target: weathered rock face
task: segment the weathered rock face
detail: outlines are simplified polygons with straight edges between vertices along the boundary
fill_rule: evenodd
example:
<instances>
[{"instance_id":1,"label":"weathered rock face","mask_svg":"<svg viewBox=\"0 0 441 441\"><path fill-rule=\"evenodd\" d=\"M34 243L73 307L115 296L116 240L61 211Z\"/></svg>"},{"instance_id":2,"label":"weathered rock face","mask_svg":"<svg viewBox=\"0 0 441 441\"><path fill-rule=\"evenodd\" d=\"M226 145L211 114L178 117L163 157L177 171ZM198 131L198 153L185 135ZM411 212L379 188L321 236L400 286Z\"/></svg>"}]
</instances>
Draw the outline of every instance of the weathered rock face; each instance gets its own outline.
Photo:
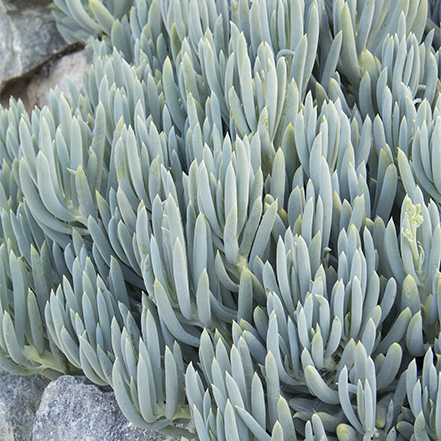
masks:
<instances>
[{"instance_id":1,"label":"weathered rock face","mask_svg":"<svg viewBox=\"0 0 441 441\"><path fill-rule=\"evenodd\" d=\"M25 376L15 376L0 370L0 440L5 441L31 441L35 414L39 406L42 394L49 381L39 375Z\"/></svg>"},{"instance_id":2,"label":"weathered rock face","mask_svg":"<svg viewBox=\"0 0 441 441\"><path fill-rule=\"evenodd\" d=\"M67 45L57 31L54 20L48 7L50 0L0 0L0 91L6 81L29 72L49 59L55 54L65 49Z\"/></svg>"},{"instance_id":3,"label":"weathered rock face","mask_svg":"<svg viewBox=\"0 0 441 441\"><path fill-rule=\"evenodd\" d=\"M124 416L118 406L113 392L96 386L91 383L84 377L75 377L63 376L53 382L46 388L36 415L33 432L33 441L69 441L73 440L84 441L166 441L171 441L175 439L150 431L140 429L132 425Z\"/></svg>"},{"instance_id":4,"label":"weathered rock face","mask_svg":"<svg viewBox=\"0 0 441 441\"><path fill-rule=\"evenodd\" d=\"M78 90L83 85L83 75L84 71L89 71L93 61L93 54L85 49L78 50L78 48L73 46L68 49L76 51L50 60L46 63L29 77L16 79L7 83L4 89L0 94L0 104L7 108L9 103L9 97L12 96L16 99L21 99L25 107L29 114L35 106L41 108L49 104L49 96L50 90L57 87L70 98L69 78Z\"/></svg>"},{"instance_id":5,"label":"weathered rock face","mask_svg":"<svg viewBox=\"0 0 441 441\"><path fill-rule=\"evenodd\" d=\"M50 0L2 0L2 2L5 6L7 10L16 10L19 8L28 7L34 5L32 4L39 5L43 5L45 6L50 3Z\"/></svg>"},{"instance_id":6,"label":"weathered rock face","mask_svg":"<svg viewBox=\"0 0 441 441\"><path fill-rule=\"evenodd\" d=\"M26 107L31 109L35 106L41 108L49 104L49 96L50 90L58 87L61 91L66 93L70 98L69 78L78 89L83 83L83 71L89 71L93 61L93 54L84 48L83 50L67 55L55 61L51 62L46 70L47 74L42 74L33 76L26 89L26 95L23 99Z\"/></svg>"}]
</instances>

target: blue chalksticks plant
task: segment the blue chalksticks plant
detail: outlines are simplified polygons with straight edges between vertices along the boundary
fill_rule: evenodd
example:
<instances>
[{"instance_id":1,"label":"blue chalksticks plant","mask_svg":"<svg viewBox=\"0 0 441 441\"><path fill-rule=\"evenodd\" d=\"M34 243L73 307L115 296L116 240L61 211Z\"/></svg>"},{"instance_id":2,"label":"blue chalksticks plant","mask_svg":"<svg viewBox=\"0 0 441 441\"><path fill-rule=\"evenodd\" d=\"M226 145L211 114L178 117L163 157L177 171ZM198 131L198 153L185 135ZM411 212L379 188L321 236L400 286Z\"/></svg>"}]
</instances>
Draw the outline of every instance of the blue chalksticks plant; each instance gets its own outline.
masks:
<instances>
[{"instance_id":1,"label":"blue chalksticks plant","mask_svg":"<svg viewBox=\"0 0 441 441\"><path fill-rule=\"evenodd\" d=\"M13 99L0 115L0 209L0 367L17 374L41 373L52 379L64 374L83 374L97 384L112 386L124 415L139 427L203 441L240 440L279 441L348 440L421 441L441 439L441 234L440 217L441 195L440 2L425 0L106 0L54 0L53 10L60 31L68 42L83 41L94 54L94 64L79 90L72 85L70 98L56 89L50 93L50 106L26 114L22 103Z\"/></svg>"}]
</instances>

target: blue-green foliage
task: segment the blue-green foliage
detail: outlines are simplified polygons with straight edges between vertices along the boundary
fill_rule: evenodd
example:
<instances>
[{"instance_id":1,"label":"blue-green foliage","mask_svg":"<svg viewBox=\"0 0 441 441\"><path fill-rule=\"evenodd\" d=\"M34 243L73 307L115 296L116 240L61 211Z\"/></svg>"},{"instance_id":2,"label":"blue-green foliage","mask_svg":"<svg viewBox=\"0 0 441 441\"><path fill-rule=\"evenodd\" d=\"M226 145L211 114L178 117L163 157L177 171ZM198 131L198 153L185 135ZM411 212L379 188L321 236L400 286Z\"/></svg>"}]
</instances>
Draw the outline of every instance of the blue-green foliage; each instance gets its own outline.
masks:
<instances>
[{"instance_id":1,"label":"blue-green foliage","mask_svg":"<svg viewBox=\"0 0 441 441\"><path fill-rule=\"evenodd\" d=\"M50 108L34 109L29 119L21 102L13 101L0 113L0 197L1 215L0 276L0 366L17 374L41 373L53 379L62 374L84 374L95 383L112 385L124 415L140 427L200 440L285 440L437 440L441 438L441 346L439 338L441 313L441 231L439 211L441 196L440 3L426 0L253 0L55 0L53 9L60 31L68 41L83 41L94 53L94 64L79 90L71 86L71 99L56 89L50 96ZM188 431L171 425L185 422Z\"/></svg>"}]
</instances>

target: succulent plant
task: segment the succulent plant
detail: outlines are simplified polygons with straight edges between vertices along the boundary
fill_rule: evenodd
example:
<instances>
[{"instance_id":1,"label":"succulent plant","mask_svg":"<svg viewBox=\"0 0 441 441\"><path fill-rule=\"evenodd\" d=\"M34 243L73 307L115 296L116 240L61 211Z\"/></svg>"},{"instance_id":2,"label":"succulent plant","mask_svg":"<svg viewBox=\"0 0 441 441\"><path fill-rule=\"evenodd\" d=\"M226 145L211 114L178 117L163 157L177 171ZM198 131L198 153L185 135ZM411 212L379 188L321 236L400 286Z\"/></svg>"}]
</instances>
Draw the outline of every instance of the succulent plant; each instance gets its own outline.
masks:
<instances>
[{"instance_id":1,"label":"succulent plant","mask_svg":"<svg viewBox=\"0 0 441 441\"><path fill-rule=\"evenodd\" d=\"M440 405L441 235L439 209L441 204L440 39L439 1L243 0L54 0L53 10L60 31L68 42L81 41L94 53L94 64L79 90L71 84L71 98L56 89L50 94L50 106L26 114L22 102L13 100L0 114L0 206L0 367L17 374L42 373L52 379L63 374L84 374L95 383L111 385L124 415L137 426L189 439L213 440L437 440L440 436Z\"/></svg>"}]
</instances>

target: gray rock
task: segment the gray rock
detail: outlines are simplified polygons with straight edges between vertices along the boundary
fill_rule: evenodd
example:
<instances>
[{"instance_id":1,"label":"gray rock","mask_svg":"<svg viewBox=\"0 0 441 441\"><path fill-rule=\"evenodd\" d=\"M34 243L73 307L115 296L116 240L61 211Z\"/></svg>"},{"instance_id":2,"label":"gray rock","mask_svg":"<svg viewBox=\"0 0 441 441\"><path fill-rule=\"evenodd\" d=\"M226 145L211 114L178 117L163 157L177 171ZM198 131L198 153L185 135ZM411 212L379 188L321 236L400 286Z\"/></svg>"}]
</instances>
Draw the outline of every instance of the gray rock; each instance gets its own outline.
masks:
<instances>
[{"instance_id":1,"label":"gray rock","mask_svg":"<svg viewBox=\"0 0 441 441\"><path fill-rule=\"evenodd\" d=\"M32 432L35 414L40 404L42 394L49 381L39 375L25 376L17 376L1 371L0 374L0 440L5 441L32 441Z\"/></svg>"},{"instance_id":2,"label":"gray rock","mask_svg":"<svg viewBox=\"0 0 441 441\"><path fill-rule=\"evenodd\" d=\"M87 50L83 49L79 46L70 46L66 53L60 54L47 62L37 69L31 76L18 78L7 82L4 88L0 93L0 103L3 107L8 108L10 96L23 101L26 110L30 115L35 106L41 108L49 104L49 91L57 87L70 98L69 78L78 89L83 85L83 71L89 71L93 61L93 54Z\"/></svg>"},{"instance_id":3,"label":"gray rock","mask_svg":"<svg viewBox=\"0 0 441 441\"><path fill-rule=\"evenodd\" d=\"M43 71L38 75L34 75L28 84L26 90L26 95L24 102L27 109L31 109L35 106L42 107L49 104L49 93L51 89L55 89L56 86L70 97L69 78L78 89L83 85L83 75L84 71L89 71L93 61L93 54L84 48L83 50L66 55L56 60L49 62Z\"/></svg>"},{"instance_id":4,"label":"gray rock","mask_svg":"<svg viewBox=\"0 0 441 441\"><path fill-rule=\"evenodd\" d=\"M43 63L62 50L68 46L58 32L54 20L48 7L49 0L30 1L26 0L0 0L0 91L7 80L24 75Z\"/></svg>"},{"instance_id":5,"label":"gray rock","mask_svg":"<svg viewBox=\"0 0 441 441\"><path fill-rule=\"evenodd\" d=\"M33 5L46 6L50 4L52 0L2 0L1 2L4 4L6 9L9 10L17 10L28 7Z\"/></svg>"},{"instance_id":6,"label":"gray rock","mask_svg":"<svg viewBox=\"0 0 441 441\"><path fill-rule=\"evenodd\" d=\"M113 392L96 386L83 377L62 376L47 387L43 395L40 407L36 414L33 432L33 441L122 441L171 441L176 440L153 431L143 430L132 425L121 412L118 406Z\"/></svg>"}]
</instances>

